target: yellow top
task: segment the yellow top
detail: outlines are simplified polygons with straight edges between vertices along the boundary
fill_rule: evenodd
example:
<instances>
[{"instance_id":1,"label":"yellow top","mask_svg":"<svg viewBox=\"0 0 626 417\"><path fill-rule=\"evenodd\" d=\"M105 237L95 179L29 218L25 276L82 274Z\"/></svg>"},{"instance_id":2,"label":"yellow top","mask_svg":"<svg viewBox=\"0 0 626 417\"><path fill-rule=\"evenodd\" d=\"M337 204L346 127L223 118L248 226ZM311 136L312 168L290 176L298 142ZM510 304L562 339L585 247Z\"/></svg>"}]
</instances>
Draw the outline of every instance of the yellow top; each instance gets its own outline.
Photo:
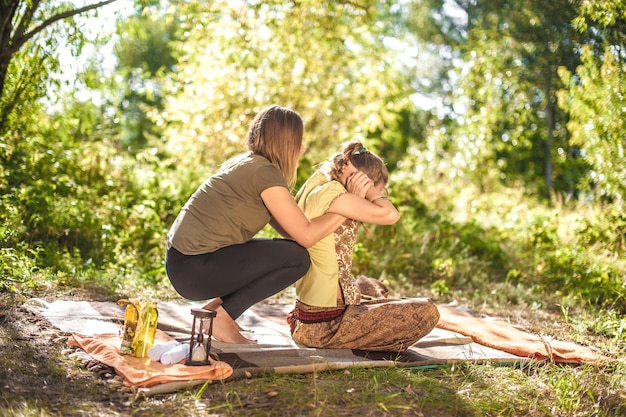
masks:
<instances>
[{"instance_id":1,"label":"yellow top","mask_svg":"<svg viewBox=\"0 0 626 417\"><path fill-rule=\"evenodd\" d=\"M306 275L296 282L296 295L300 301L311 306L326 307L337 307L337 299L339 272L333 232L308 249L311 260L311 265ZM296 200L298 204L308 218L314 218L326 213L334 199L347 191L340 182L328 179L322 172L316 171L305 183L296 195Z\"/></svg>"}]
</instances>

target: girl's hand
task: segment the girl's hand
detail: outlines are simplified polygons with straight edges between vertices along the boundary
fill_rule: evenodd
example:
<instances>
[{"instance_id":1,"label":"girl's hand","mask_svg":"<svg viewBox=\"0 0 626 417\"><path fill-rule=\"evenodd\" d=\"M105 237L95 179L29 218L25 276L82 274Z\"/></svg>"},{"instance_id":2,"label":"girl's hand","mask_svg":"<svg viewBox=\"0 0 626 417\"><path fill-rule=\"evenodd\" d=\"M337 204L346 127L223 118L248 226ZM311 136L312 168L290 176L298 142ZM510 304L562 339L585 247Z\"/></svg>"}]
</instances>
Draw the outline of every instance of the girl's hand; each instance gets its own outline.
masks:
<instances>
[{"instance_id":1,"label":"girl's hand","mask_svg":"<svg viewBox=\"0 0 626 417\"><path fill-rule=\"evenodd\" d=\"M369 190L374 186L373 182L367 175L360 171L355 171L346 181L346 188L349 192L358 196L364 198Z\"/></svg>"}]
</instances>

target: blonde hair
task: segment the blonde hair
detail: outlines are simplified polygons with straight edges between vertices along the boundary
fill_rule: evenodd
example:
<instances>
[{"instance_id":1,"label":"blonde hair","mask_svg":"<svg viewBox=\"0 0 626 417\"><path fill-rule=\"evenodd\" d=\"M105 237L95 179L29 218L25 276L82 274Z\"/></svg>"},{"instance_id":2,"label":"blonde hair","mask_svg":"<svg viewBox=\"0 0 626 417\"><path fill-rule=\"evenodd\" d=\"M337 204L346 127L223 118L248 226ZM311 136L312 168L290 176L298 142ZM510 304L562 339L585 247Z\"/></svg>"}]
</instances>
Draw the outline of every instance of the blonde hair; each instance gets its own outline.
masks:
<instances>
[{"instance_id":1,"label":"blonde hair","mask_svg":"<svg viewBox=\"0 0 626 417\"><path fill-rule=\"evenodd\" d=\"M331 157L330 163L326 168L327 173L332 179L337 179L340 172L347 162L351 162L356 169L364 173L373 181L376 186L382 185L387 186L389 179L389 174L383 159L371 152L358 140L354 140L344 144L342 152L336 154Z\"/></svg>"},{"instance_id":2,"label":"blonde hair","mask_svg":"<svg viewBox=\"0 0 626 417\"><path fill-rule=\"evenodd\" d=\"M263 156L279 169L291 188L295 185L304 129L302 118L298 113L288 108L272 105L261 110L252 121L246 136L247 146L251 153Z\"/></svg>"}]
</instances>

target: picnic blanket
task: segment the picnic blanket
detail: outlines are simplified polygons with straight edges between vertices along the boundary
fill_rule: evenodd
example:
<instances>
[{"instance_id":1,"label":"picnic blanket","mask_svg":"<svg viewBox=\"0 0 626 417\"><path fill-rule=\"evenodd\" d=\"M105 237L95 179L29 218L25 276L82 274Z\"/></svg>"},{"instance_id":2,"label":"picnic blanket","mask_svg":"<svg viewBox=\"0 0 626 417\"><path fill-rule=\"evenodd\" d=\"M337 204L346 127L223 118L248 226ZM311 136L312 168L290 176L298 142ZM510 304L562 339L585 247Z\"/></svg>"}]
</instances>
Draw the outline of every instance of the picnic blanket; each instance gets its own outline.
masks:
<instances>
[{"instance_id":1,"label":"picnic blanket","mask_svg":"<svg viewBox=\"0 0 626 417\"><path fill-rule=\"evenodd\" d=\"M222 380L228 378L233 372L232 367L223 361L212 361L211 365L201 366L186 366L180 362L169 366L157 361L152 361L148 358L137 358L127 355L121 355L119 350L121 338L118 334L106 334L92 335L72 334L68 340L68 345L80 347L96 360L114 368L123 379L125 385L147 388L154 387L159 385L179 382L187 385L210 380ZM154 342L161 343L174 339L158 329Z\"/></svg>"},{"instance_id":2,"label":"picnic blanket","mask_svg":"<svg viewBox=\"0 0 626 417\"><path fill-rule=\"evenodd\" d=\"M441 317L438 327L403 353L367 352L345 349L313 349L296 344L292 339L285 319L292 305L261 303L254 306L244 313L237 321L259 344L243 345L212 341L212 352L216 359L212 370L199 370L179 364L168 367L119 355L124 309L113 302L77 301L59 300L51 302L39 299L30 299L24 306L45 317L60 330L71 334L69 345L79 346L94 358L112 367L125 379L125 383L140 387L145 394L168 392L208 380L241 378L261 373L301 373L355 367L430 367L469 361L476 363L497 363L516 364L531 361L549 361L569 363L598 363L599 354L592 348L568 342L555 341L520 330L503 321L478 318L448 306L439 306ZM202 307L201 303L168 301L158 303L159 316L158 323L159 340L175 339L181 341L188 341L192 321L191 308ZM98 348L105 350L107 355L99 354ZM189 375L187 368L199 374Z\"/></svg>"}]
</instances>

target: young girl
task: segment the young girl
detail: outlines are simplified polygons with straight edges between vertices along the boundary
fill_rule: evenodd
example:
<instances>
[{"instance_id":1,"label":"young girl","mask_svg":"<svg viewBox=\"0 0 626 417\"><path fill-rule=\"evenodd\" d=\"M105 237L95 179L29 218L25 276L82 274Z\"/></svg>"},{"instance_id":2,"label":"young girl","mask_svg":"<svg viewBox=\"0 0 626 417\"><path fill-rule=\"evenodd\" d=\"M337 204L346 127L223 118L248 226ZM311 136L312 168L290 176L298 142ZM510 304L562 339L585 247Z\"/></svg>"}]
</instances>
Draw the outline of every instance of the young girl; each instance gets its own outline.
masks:
<instances>
[{"instance_id":1,"label":"young girl","mask_svg":"<svg viewBox=\"0 0 626 417\"><path fill-rule=\"evenodd\" d=\"M309 220L298 206L290 192L295 181L298 162L302 150L303 121L295 111L277 106L271 106L259 112L251 123L246 138L248 151L224 163L220 170L201 185L188 200L172 225L168 234L166 261L167 274L175 290L182 296L191 300L212 300L204 307L217 312L213 326L213 336L220 341L238 343L255 343L242 335L234 320L252 305L288 287L305 274L311 263L306 249L337 228L346 219L336 214L327 214ZM261 239L252 237L269 223L286 239Z\"/></svg>"},{"instance_id":2,"label":"young girl","mask_svg":"<svg viewBox=\"0 0 626 417\"><path fill-rule=\"evenodd\" d=\"M427 334L435 327L439 319L438 309L430 299L386 299L362 301L359 289L351 273L353 248L356 242L358 225L363 222L381 225L389 225L399 221L400 214L385 195L385 188L388 182L388 173L382 159L370 152L358 140L347 144L341 153L334 156L329 163L307 180L296 196L299 205L308 216L317 216L328 212L342 215L347 219L334 233L309 248L311 267L305 276L295 284L297 299L295 308L288 317L294 341L310 347L325 348L344 348L371 351L403 351Z\"/></svg>"}]
</instances>

